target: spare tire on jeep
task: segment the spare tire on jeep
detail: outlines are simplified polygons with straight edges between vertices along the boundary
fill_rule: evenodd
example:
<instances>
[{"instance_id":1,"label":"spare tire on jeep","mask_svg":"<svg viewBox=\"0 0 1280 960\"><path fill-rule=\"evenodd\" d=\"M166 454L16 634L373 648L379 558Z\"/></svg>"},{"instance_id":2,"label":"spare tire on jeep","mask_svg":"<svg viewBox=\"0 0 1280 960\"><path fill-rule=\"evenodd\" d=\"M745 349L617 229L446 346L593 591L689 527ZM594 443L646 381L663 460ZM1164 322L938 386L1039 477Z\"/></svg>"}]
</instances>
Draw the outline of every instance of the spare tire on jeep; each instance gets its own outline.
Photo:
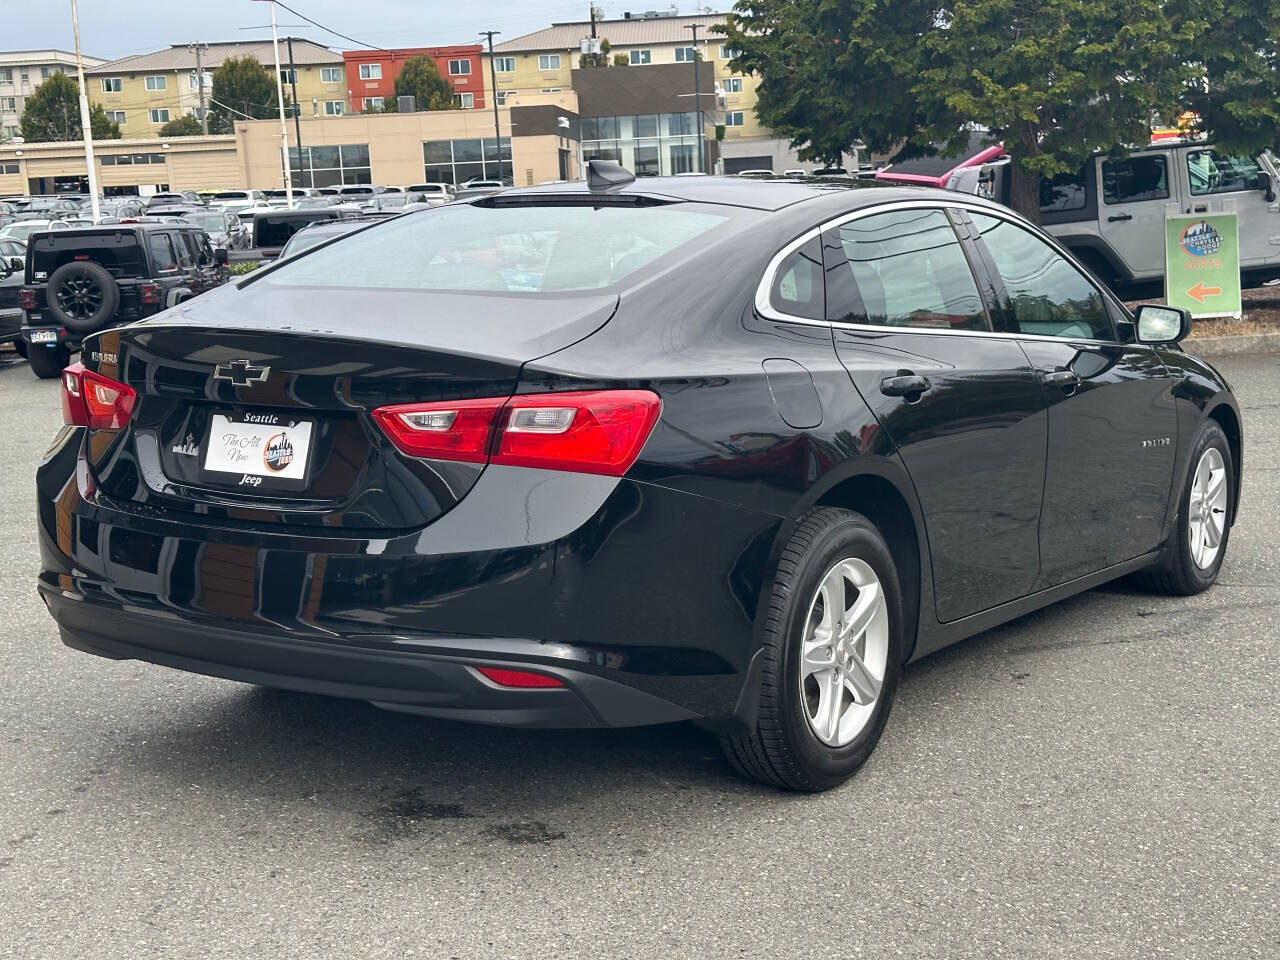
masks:
<instances>
[{"instance_id":1,"label":"spare tire on jeep","mask_svg":"<svg viewBox=\"0 0 1280 960\"><path fill-rule=\"evenodd\" d=\"M120 294L118 285L105 268L94 262L74 261L62 265L53 272L48 280L46 298L49 313L63 326L73 333L84 334L97 330L113 318L119 306Z\"/></svg>"}]
</instances>

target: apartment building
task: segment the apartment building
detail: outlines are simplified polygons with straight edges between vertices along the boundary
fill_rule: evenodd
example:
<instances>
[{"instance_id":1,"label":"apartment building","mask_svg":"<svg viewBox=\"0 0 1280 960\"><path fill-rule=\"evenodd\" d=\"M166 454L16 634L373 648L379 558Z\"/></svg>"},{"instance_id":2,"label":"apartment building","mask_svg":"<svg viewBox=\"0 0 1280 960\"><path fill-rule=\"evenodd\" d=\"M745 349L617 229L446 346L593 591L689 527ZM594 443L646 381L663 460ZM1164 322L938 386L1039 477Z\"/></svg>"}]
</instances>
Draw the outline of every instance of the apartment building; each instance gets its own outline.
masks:
<instances>
[{"instance_id":1,"label":"apartment building","mask_svg":"<svg viewBox=\"0 0 1280 960\"><path fill-rule=\"evenodd\" d=\"M485 92L488 85L487 62L482 55L483 48L478 44L440 47L345 51L342 56L347 70L347 86L351 93L346 112L355 113L381 109L385 102L395 97L394 82L408 59L420 56L431 57L441 75L453 85L458 108L483 110L487 105Z\"/></svg>"},{"instance_id":2,"label":"apartment building","mask_svg":"<svg viewBox=\"0 0 1280 960\"><path fill-rule=\"evenodd\" d=\"M42 50L0 51L0 142L11 141L20 135L19 121L25 106L26 97L32 94L42 81L56 71L76 75L75 53L55 49ZM101 58L84 56L86 67L95 66L104 62Z\"/></svg>"},{"instance_id":3,"label":"apartment building","mask_svg":"<svg viewBox=\"0 0 1280 960\"><path fill-rule=\"evenodd\" d=\"M102 105L110 118L119 124L124 138L146 138L155 136L164 124L185 114L200 116L200 87L197 75L197 49L185 44L175 44L163 50L99 63L85 72L90 102ZM342 55L320 44L298 38L292 39L292 58L296 75L297 97L303 116L343 114L348 98L346 72ZM274 70L274 52L270 41L218 42L201 45L199 57L202 70L209 75L230 58L254 57L269 70ZM286 99L293 97L288 64L288 44L280 40L281 71ZM206 79L206 98L211 92L211 79Z\"/></svg>"}]
</instances>

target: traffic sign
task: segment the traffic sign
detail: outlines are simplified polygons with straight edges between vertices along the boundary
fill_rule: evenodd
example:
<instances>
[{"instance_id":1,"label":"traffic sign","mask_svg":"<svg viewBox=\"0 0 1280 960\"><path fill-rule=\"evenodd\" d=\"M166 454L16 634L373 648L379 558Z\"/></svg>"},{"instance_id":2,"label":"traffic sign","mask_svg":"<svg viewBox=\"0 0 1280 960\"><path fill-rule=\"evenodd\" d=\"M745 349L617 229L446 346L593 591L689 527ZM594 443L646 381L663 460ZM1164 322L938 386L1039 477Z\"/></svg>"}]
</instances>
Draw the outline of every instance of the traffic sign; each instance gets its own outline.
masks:
<instances>
[{"instance_id":1,"label":"traffic sign","mask_svg":"<svg viewBox=\"0 0 1280 960\"><path fill-rule=\"evenodd\" d=\"M1194 318L1221 317L1241 318L1242 310L1237 221L1237 215L1233 212L1185 216L1170 216L1166 218L1165 275L1167 304L1188 309Z\"/></svg>"}]
</instances>

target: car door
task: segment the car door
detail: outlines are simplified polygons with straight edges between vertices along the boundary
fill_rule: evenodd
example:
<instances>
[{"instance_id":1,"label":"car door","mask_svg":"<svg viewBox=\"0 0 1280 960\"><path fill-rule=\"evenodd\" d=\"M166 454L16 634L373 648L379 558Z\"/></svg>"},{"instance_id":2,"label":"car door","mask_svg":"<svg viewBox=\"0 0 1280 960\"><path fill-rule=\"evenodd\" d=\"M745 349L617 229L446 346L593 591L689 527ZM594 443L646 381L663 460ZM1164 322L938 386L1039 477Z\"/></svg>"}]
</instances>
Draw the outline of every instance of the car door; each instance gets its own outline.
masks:
<instances>
[{"instance_id":1,"label":"car door","mask_svg":"<svg viewBox=\"0 0 1280 960\"><path fill-rule=\"evenodd\" d=\"M1014 339L995 333L970 263L946 212L941 207L913 207L855 217L829 227L823 234L828 313L839 358L859 392L893 442L915 486L924 516L932 562L937 618L946 623L1028 594L1037 580L1039 543L1037 533L1045 470L1046 429L1043 395L1032 367Z\"/></svg>"},{"instance_id":2,"label":"car door","mask_svg":"<svg viewBox=\"0 0 1280 960\"><path fill-rule=\"evenodd\" d=\"M1048 415L1048 457L1040 525L1040 576L1035 588L1047 588L1147 553L1159 545L1171 489L1177 428L1171 378L1151 346L1125 342L1117 335L1117 319L1127 319L1091 280L1042 237L1004 214L969 212L982 258L992 271L1001 323L1014 333L1040 379Z\"/></svg>"},{"instance_id":3,"label":"car door","mask_svg":"<svg viewBox=\"0 0 1280 960\"><path fill-rule=\"evenodd\" d=\"M1179 150L1183 175L1187 179L1183 209L1186 214L1216 214L1233 211L1237 214L1240 260L1242 269L1258 269L1280 263L1280 200L1266 200L1266 193L1257 186L1261 169L1258 160L1247 155L1227 155L1208 147ZM1273 197L1277 186L1272 185Z\"/></svg>"},{"instance_id":4,"label":"car door","mask_svg":"<svg viewBox=\"0 0 1280 960\"><path fill-rule=\"evenodd\" d=\"M1171 201L1169 156L1166 150L1118 158L1095 158L1101 203L1098 208L1098 226L1100 234L1135 279L1159 278L1164 272L1164 224L1167 206Z\"/></svg>"}]
</instances>

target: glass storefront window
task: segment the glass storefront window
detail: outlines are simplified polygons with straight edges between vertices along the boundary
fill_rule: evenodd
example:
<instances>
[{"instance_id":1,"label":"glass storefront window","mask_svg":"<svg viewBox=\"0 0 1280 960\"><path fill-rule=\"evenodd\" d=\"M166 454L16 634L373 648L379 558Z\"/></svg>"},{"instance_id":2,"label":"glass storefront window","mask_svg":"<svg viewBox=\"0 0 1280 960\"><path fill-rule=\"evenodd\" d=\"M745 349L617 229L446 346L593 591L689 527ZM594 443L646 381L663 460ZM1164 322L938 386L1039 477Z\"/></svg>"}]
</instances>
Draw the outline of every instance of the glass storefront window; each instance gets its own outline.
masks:
<instances>
[{"instance_id":1,"label":"glass storefront window","mask_svg":"<svg viewBox=\"0 0 1280 960\"><path fill-rule=\"evenodd\" d=\"M483 158L481 140L477 139L451 141L453 145L454 163L473 162L481 162Z\"/></svg>"},{"instance_id":2,"label":"glass storefront window","mask_svg":"<svg viewBox=\"0 0 1280 960\"><path fill-rule=\"evenodd\" d=\"M651 137L657 137L659 133L658 115L642 115L635 117L634 134L636 138Z\"/></svg>"}]
</instances>

